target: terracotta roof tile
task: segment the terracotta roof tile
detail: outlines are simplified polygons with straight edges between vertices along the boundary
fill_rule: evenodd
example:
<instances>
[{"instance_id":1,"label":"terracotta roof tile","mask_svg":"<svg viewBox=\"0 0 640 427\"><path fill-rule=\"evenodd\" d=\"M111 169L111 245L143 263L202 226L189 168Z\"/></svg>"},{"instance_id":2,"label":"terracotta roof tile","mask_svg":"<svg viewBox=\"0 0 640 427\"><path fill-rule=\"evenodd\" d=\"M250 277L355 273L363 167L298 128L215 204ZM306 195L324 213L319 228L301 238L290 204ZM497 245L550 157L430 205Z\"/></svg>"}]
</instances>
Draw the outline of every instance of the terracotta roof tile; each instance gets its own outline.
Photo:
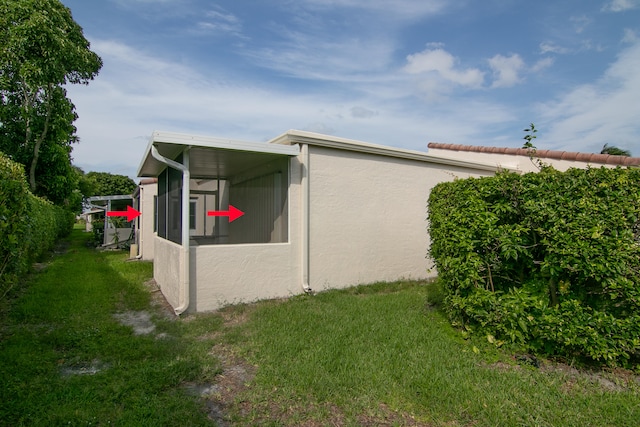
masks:
<instances>
[{"instance_id":1,"label":"terracotta roof tile","mask_svg":"<svg viewBox=\"0 0 640 427\"><path fill-rule=\"evenodd\" d=\"M140 180L139 185L144 185L157 183L158 182L157 178L145 178Z\"/></svg>"},{"instance_id":2,"label":"terracotta roof tile","mask_svg":"<svg viewBox=\"0 0 640 427\"><path fill-rule=\"evenodd\" d=\"M534 157L572 161L579 161L592 163L616 165L627 166L640 166L640 157L631 157L615 155L549 150L537 150ZM430 142L428 148L456 151L477 152L499 154L530 156L530 149L522 148L492 147Z\"/></svg>"}]
</instances>

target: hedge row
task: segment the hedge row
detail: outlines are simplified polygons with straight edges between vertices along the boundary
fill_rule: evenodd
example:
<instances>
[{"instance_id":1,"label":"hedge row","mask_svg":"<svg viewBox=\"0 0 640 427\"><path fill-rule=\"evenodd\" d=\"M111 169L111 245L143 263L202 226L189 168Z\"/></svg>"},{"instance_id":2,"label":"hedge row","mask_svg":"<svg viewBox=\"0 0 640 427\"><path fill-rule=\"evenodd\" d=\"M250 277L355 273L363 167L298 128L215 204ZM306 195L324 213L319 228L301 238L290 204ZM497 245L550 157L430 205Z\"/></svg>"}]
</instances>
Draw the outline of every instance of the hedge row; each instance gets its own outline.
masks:
<instances>
[{"instance_id":1,"label":"hedge row","mask_svg":"<svg viewBox=\"0 0 640 427\"><path fill-rule=\"evenodd\" d=\"M538 353L591 360L612 365L632 366L640 362L640 169L572 169L562 173L546 166L541 172L522 175L502 171L494 177L462 180L436 185L429 198L429 230L432 243L430 251L445 289L445 308L452 319L469 330L485 334L490 341L516 343Z\"/></svg>"},{"instance_id":2,"label":"hedge row","mask_svg":"<svg viewBox=\"0 0 640 427\"><path fill-rule=\"evenodd\" d=\"M4 296L5 292L21 276L29 271L31 265L44 253L52 248L57 238L69 234L73 226L74 216L71 212L33 195L29 190L26 180L23 166L7 158L4 154L0 152L0 297Z\"/></svg>"}]
</instances>

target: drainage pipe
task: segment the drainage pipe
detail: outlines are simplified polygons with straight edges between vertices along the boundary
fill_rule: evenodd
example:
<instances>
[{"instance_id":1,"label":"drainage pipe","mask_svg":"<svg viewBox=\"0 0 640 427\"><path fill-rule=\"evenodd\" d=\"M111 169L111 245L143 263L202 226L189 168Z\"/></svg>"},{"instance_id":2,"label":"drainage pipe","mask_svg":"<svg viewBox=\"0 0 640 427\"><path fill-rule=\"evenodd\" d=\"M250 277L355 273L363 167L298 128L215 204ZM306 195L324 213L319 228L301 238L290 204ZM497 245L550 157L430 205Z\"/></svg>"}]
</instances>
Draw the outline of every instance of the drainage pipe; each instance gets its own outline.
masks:
<instances>
[{"instance_id":1,"label":"drainage pipe","mask_svg":"<svg viewBox=\"0 0 640 427\"><path fill-rule=\"evenodd\" d=\"M190 303L190 266L189 223L188 218L190 206L190 183L189 160L189 151L192 146L188 146L183 152L183 162L182 164L162 156L152 144L151 149L152 157L168 166L181 171L182 173L182 212L181 235L183 262L183 267L181 273L181 282L182 300L180 305L174 309L175 314L179 315L186 311Z\"/></svg>"},{"instance_id":2,"label":"drainage pipe","mask_svg":"<svg viewBox=\"0 0 640 427\"><path fill-rule=\"evenodd\" d=\"M302 166L302 175L301 179L302 195L302 281L302 287L305 293L311 293L313 292L309 284L310 250L310 180L309 171L310 163L309 144L301 144Z\"/></svg>"}]
</instances>

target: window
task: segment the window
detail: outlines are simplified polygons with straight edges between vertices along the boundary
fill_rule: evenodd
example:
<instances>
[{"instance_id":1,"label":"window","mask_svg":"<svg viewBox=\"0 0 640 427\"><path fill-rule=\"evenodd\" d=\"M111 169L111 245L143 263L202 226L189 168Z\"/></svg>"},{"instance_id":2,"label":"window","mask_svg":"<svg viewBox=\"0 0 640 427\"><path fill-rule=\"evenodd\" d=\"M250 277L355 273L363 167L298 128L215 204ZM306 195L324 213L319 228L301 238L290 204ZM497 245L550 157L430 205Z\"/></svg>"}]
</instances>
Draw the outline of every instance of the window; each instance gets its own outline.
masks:
<instances>
[{"instance_id":1,"label":"window","mask_svg":"<svg viewBox=\"0 0 640 427\"><path fill-rule=\"evenodd\" d=\"M158 212L157 228L158 236L169 240L176 243L181 244L181 222L182 218L181 205L182 183L182 172L169 167L167 167L158 177L157 214ZM181 155L176 161L181 162Z\"/></svg>"},{"instance_id":2,"label":"window","mask_svg":"<svg viewBox=\"0 0 640 427\"><path fill-rule=\"evenodd\" d=\"M154 207L154 220L153 231L156 232L158 231L158 196L156 195L154 195L154 203L153 201Z\"/></svg>"},{"instance_id":3,"label":"window","mask_svg":"<svg viewBox=\"0 0 640 427\"><path fill-rule=\"evenodd\" d=\"M166 226L167 216L167 191L168 169L166 169L158 176L158 185L157 208L157 230L158 236L167 239L167 230Z\"/></svg>"},{"instance_id":4,"label":"window","mask_svg":"<svg viewBox=\"0 0 640 427\"><path fill-rule=\"evenodd\" d=\"M196 230L196 226L197 204L197 199L192 198L190 201L189 223L189 226L190 230Z\"/></svg>"}]
</instances>

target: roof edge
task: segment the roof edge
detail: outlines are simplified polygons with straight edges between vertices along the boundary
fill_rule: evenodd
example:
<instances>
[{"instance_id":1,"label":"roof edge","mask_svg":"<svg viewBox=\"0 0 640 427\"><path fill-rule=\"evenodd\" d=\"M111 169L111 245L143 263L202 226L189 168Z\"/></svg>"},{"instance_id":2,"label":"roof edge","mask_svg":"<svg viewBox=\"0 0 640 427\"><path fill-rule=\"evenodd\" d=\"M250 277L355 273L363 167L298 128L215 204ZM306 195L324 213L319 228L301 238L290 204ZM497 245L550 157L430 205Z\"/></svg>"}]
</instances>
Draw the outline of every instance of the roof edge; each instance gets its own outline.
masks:
<instances>
[{"instance_id":1,"label":"roof edge","mask_svg":"<svg viewBox=\"0 0 640 427\"><path fill-rule=\"evenodd\" d=\"M226 149L238 151L255 151L266 152L275 154L296 155L300 153L298 147L280 147L264 143L230 139L217 137L158 131L152 133L151 144L161 143L181 145L198 147Z\"/></svg>"},{"instance_id":2,"label":"roof edge","mask_svg":"<svg viewBox=\"0 0 640 427\"><path fill-rule=\"evenodd\" d=\"M448 165L495 172L500 169L505 169L489 163L465 161L434 156L426 152L398 148L328 135L305 131L295 130L292 129L269 141L268 143L282 145L305 144L311 145L385 156Z\"/></svg>"},{"instance_id":3,"label":"roof edge","mask_svg":"<svg viewBox=\"0 0 640 427\"><path fill-rule=\"evenodd\" d=\"M543 158L570 161L578 161L587 163L591 163L626 166L640 166L640 157L633 157L594 153L587 153L564 151L537 149L496 147L453 144L431 142L427 145L429 149L437 149L455 151L475 152L493 154L498 154L528 156L534 156L538 158Z\"/></svg>"}]
</instances>

